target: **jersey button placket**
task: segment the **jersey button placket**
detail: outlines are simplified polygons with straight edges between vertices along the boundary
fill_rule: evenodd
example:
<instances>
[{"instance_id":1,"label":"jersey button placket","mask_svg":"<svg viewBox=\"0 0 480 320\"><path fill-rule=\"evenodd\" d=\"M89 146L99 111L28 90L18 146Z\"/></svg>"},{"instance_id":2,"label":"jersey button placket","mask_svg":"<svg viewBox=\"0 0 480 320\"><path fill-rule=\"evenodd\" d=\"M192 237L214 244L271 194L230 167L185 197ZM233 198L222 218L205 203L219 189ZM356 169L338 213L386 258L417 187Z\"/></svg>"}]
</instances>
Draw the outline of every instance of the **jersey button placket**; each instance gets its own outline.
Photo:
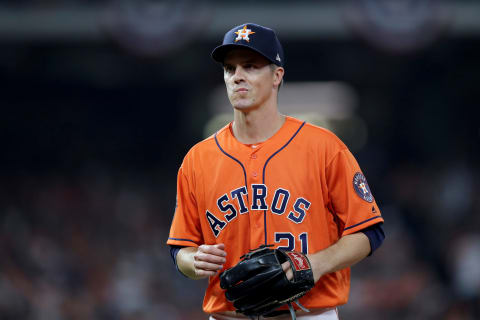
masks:
<instances>
[{"instance_id":1,"label":"jersey button placket","mask_svg":"<svg viewBox=\"0 0 480 320\"><path fill-rule=\"evenodd\" d=\"M260 211L253 211L256 213L250 216L251 221L251 225L254 229L253 228L252 232L257 235L251 239L258 242L263 235L263 220L263 216ZM259 183L261 178L260 173L260 169L258 166L258 160L257 151L250 153L249 169L252 183Z\"/></svg>"},{"instance_id":2,"label":"jersey button placket","mask_svg":"<svg viewBox=\"0 0 480 320\"><path fill-rule=\"evenodd\" d=\"M258 180L259 176L259 171L257 167L257 163L256 159L258 158L256 152L252 152L250 156L252 167L253 171L252 169L251 174L254 180Z\"/></svg>"}]
</instances>

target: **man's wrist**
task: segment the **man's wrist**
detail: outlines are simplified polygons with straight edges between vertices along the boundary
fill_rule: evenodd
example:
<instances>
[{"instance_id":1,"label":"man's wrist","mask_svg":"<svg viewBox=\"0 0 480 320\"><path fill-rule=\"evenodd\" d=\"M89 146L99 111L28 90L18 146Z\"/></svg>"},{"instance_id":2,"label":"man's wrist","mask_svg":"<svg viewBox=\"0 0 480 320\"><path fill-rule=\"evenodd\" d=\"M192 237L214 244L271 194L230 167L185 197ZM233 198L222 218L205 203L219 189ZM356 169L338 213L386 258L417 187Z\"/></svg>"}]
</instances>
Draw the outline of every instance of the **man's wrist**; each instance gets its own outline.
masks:
<instances>
[{"instance_id":1,"label":"man's wrist","mask_svg":"<svg viewBox=\"0 0 480 320\"><path fill-rule=\"evenodd\" d=\"M326 256L329 254L325 251L329 248L312 254L306 255L309 260L311 264L315 283L324 275L328 273L331 268L329 264L330 259Z\"/></svg>"}]
</instances>

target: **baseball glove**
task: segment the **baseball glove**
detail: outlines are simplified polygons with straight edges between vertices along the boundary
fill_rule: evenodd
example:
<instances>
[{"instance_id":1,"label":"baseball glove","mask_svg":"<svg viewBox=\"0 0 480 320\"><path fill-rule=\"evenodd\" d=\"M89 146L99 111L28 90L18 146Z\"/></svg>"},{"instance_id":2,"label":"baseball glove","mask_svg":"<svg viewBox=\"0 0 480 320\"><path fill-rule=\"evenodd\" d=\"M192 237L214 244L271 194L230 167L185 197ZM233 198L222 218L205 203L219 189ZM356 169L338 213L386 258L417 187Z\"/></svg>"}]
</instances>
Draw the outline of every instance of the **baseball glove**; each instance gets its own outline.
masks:
<instances>
[{"instance_id":1,"label":"baseball glove","mask_svg":"<svg viewBox=\"0 0 480 320\"><path fill-rule=\"evenodd\" d=\"M220 276L220 287L225 290L226 298L232 302L237 311L251 318L261 316L267 317L274 315L276 309L286 304L288 305L292 318L296 319L292 304L294 301L302 310L309 311L299 304L298 299L307 293L314 285L313 273L308 258L300 252L286 251L271 249L271 245L263 245L241 257L241 261L235 266L224 271ZM289 282L281 264L289 260L293 274L293 279Z\"/></svg>"}]
</instances>

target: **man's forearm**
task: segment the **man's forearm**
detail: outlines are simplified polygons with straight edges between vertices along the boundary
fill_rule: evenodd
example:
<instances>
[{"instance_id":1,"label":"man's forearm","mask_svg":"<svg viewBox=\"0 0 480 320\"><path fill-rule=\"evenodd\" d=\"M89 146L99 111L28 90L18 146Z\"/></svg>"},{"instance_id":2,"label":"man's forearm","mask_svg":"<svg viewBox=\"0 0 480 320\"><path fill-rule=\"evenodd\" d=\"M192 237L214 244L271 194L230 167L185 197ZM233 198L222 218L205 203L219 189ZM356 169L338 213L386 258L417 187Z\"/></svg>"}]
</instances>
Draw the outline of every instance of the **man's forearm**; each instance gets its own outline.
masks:
<instances>
[{"instance_id":1,"label":"man's forearm","mask_svg":"<svg viewBox=\"0 0 480 320\"><path fill-rule=\"evenodd\" d=\"M201 279L196 274L194 266L194 254L197 252L198 248L196 247L185 247L181 249L180 249L177 255L176 261L177 263L178 269L186 276L192 279Z\"/></svg>"},{"instance_id":2,"label":"man's forearm","mask_svg":"<svg viewBox=\"0 0 480 320\"><path fill-rule=\"evenodd\" d=\"M307 255L312 265L315 283L322 275L334 272L349 267L357 263L366 257L371 252L370 243L368 238L364 233L360 232L344 236L341 239L331 246L318 252Z\"/></svg>"}]
</instances>

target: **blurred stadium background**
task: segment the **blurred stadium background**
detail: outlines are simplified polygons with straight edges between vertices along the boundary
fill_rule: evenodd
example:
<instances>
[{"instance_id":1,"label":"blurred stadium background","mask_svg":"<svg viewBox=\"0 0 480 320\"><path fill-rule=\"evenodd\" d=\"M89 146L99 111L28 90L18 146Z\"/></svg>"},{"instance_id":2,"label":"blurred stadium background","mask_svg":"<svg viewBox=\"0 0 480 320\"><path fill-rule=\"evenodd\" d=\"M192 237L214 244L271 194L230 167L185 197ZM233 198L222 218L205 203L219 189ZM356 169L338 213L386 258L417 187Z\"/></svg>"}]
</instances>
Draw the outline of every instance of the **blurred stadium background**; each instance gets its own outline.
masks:
<instances>
[{"instance_id":1,"label":"blurred stadium background","mask_svg":"<svg viewBox=\"0 0 480 320\"><path fill-rule=\"evenodd\" d=\"M346 141L362 166L385 217L386 242L373 256L354 267L350 303L340 308L341 319L480 319L480 113L479 108L480 2L464 0L249 1L31 0L4 0L0 2L0 319L54 320L59 319L139 320L162 319L207 319L200 310L205 282L187 280L176 272L165 244L174 208L176 172L188 148L231 119L231 112L224 93L222 71L208 56L229 28L244 22L255 22L275 28L286 50L286 77L280 100L281 110L330 128Z\"/></svg>"}]
</instances>

